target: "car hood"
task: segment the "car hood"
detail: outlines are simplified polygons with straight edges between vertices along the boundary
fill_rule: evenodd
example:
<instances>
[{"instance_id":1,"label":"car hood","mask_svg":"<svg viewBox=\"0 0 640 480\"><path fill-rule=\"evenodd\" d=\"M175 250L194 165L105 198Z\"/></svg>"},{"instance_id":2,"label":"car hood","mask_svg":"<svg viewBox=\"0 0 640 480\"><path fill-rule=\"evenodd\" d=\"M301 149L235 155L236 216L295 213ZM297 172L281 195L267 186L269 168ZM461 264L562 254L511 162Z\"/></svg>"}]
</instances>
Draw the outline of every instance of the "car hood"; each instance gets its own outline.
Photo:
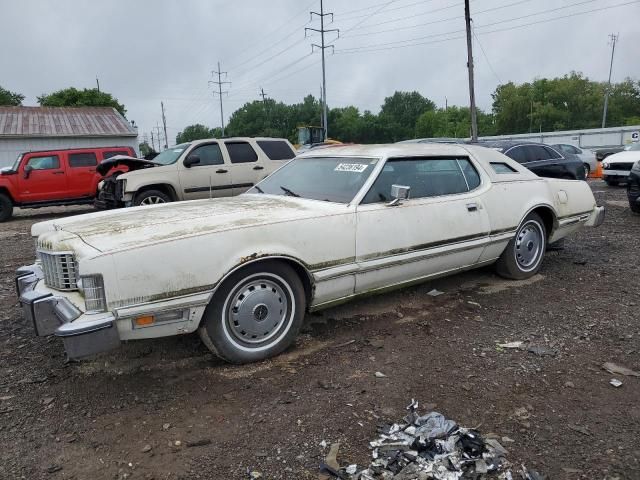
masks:
<instances>
[{"instance_id":1,"label":"car hood","mask_svg":"<svg viewBox=\"0 0 640 480\"><path fill-rule=\"evenodd\" d=\"M640 160L640 151L623 151L609 156L603 160L604 163L625 162L634 162Z\"/></svg>"},{"instance_id":2,"label":"car hood","mask_svg":"<svg viewBox=\"0 0 640 480\"><path fill-rule=\"evenodd\" d=\"M105 253L188 237L268 224L292 221L349 212L347 205L289 197L260 194L245 194L235 197L171 203L151 206L135 207L64 218L36 224L32 227L32 235L37 236L42 234L45 241L48 234L54 237L56 232L62 231L76 235L81 238L83 242L101 252Z\"/></svg>"},{"instance_id":3,"label":"car hood","mask_svg":"<svg viewBox=\"0 0 640 480\"><path fill-rule=\"evenodd\" d=\"M157 167L157 163L147 160L121 155L117 155L101 162L97 167L96 170L101 176L104 176L112 169L119 166L123 166L127 167L129 171L139 170L144 168Z\"/></svg>"}]
</instances>

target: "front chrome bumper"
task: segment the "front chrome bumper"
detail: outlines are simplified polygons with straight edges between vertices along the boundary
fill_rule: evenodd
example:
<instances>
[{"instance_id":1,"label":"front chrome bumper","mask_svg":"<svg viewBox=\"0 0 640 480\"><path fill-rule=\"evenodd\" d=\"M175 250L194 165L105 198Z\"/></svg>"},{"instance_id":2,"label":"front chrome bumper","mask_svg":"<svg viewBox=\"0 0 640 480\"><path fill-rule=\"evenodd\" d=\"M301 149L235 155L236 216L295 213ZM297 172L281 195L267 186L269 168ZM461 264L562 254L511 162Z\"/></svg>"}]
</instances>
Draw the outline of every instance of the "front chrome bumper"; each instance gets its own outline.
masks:
<instances>
[{"instance_id":1,"label":"front chrome bumper","mask_svg":"<svg viewBox=\"0 0 640 480\"><path fill-rule=\"evenodd\" d=\"M121 344L114 316L109 313L85 314L65 296L52 293L46 290L37 290L37 285L44 278L43 273L39 265L32 265L19 268L16 272L16 290L22 306L24 317L33 325L36 335L41 336L53 335L62 338L68 358L78 359L116 348Z\"/></svg>"},{"instance_id":2,"label":"front chrome bumper","mask_svg":"<svg viewBox=\"0 0 640 480\"><path fill-rule=\"evenodd\" d=\"M604 206L596 206L590 216L586 223L587 226L598 227L602 225L605 219L606 214L606 210Z\"/></svg>"}]
</instances>

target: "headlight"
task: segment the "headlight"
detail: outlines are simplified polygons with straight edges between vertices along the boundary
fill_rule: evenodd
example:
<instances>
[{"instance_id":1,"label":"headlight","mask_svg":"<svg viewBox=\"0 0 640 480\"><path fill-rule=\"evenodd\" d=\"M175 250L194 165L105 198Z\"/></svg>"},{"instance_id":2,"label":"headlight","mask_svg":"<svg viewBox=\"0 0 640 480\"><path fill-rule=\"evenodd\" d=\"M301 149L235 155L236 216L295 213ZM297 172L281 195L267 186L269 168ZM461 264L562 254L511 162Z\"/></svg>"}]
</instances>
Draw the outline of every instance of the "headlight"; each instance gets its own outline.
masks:
<instances>
[{"instance_id":1,"label":"headlight","mask_svg":"<svg viewBox=\"0 0 640 480\"><path fill-rule=\"evenodd\" d=\"M640 160L634 163L632 167L632 170L636 171L640 171Z\"/></svg>"},{"instance_id":2,"label":"headlight","mask_svg":"<svg viewBox=\"0 0 640 480\"><path fill-rule=\"evenodd\" d=\"M115 194L115 198L119 200L124 200L124 195L126 191L126 179L119 179L116 181Z\"/></svg>"},{"instance_id":3,"label":"headlight","mask_svg":"<svg viewBox=\"0 0 640 480\"><path fill-rule=\"evenodd\" d=\"M602 167L603 165L603 169L609 169L610 165L608 162L603 162Z\"/></svg>"},{"instance_id":4,"label":"headlight","mask_svg":"<svg viewBox=\"0 0 640 480\"><path fill-rule=\"evenodd\" d=\"M87 312L104 312L107 310L106 305L106 300L102 275L80 276L79 288L84 295L85 303L85 308Z\"/></svg>"}]
</instances>

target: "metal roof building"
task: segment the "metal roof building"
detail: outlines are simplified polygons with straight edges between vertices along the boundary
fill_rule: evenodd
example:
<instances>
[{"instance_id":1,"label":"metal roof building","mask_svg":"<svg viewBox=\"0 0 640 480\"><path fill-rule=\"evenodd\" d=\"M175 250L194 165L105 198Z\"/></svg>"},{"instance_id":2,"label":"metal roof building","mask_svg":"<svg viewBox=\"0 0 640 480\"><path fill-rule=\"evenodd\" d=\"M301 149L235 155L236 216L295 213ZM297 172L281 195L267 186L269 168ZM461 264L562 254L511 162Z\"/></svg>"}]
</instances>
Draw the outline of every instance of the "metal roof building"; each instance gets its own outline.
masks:
<instances>
[{"instance_id":1,"label":"metal roof building","mask_svg":"<svg viewBox=\"0 0 640 480\"><path fill-rule=\"evenodd\" d=\"M16 107L0 106L0 167L11 165L18 154L30 151L76 148L121 146L130 146L138 153L138 131L113 107Z\"/></svg>"}]
</instances>

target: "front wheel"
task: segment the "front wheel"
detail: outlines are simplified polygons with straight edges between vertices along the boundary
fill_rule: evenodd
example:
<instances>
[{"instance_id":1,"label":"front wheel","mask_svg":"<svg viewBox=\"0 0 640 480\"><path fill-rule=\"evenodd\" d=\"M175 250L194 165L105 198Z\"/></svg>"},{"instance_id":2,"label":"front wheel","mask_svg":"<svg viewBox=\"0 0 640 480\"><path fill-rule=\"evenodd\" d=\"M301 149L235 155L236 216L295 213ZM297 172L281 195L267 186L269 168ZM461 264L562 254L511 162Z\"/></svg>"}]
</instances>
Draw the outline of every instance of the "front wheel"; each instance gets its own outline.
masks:
<instances>
[{"instance_id":1,"label":"front wheel","mask_svg":"<svg viewBox=\"0 0 640 480\"><path fill-rule=\"evenodd\" d=\"M524 220L519 227L514 238L511 239L506 248L496 263L496 270L498 274L506 278L520 280L531 277L539 271L546 250L547 234L543 221L537 213L530 213Z\"/></svg>"},{"instance_id":2,"label":"front wheel","mask_svg":"<svg viewBox=\"0 0 640 480\"><path fill-rule=\"evenodd\" d=\"M224 360L232 363L241 364L263 360L281 353L294 342L303 322L306 306L304 288L300 279L294 270L284 263L270 261L250 265L234 273L222 284L205 310L199 332L201 339L210 350Z\"/></svg>"},{"instance_id":3,"label":"front wheel","mask_svg":"<svg viewBox=\"0 0 640 480\"><path fill-rule=\"evenodd\" d=\"M168 195L161 191L157 190L148 190L140 193L135 196L134 203L135 206L143 206L167 203L171 201L171 199Z\"/></svg>"},{"instance_id":4,"label":"front wheel","mask_svg":"<svg viewBox=\"0 0 640 480\"><path fill-rule=\"evenodd\" d=\"M4 194L0 193L0 223L10 219L13 213L13 204L10 198Z\"/></svg>"}]
</instances>

